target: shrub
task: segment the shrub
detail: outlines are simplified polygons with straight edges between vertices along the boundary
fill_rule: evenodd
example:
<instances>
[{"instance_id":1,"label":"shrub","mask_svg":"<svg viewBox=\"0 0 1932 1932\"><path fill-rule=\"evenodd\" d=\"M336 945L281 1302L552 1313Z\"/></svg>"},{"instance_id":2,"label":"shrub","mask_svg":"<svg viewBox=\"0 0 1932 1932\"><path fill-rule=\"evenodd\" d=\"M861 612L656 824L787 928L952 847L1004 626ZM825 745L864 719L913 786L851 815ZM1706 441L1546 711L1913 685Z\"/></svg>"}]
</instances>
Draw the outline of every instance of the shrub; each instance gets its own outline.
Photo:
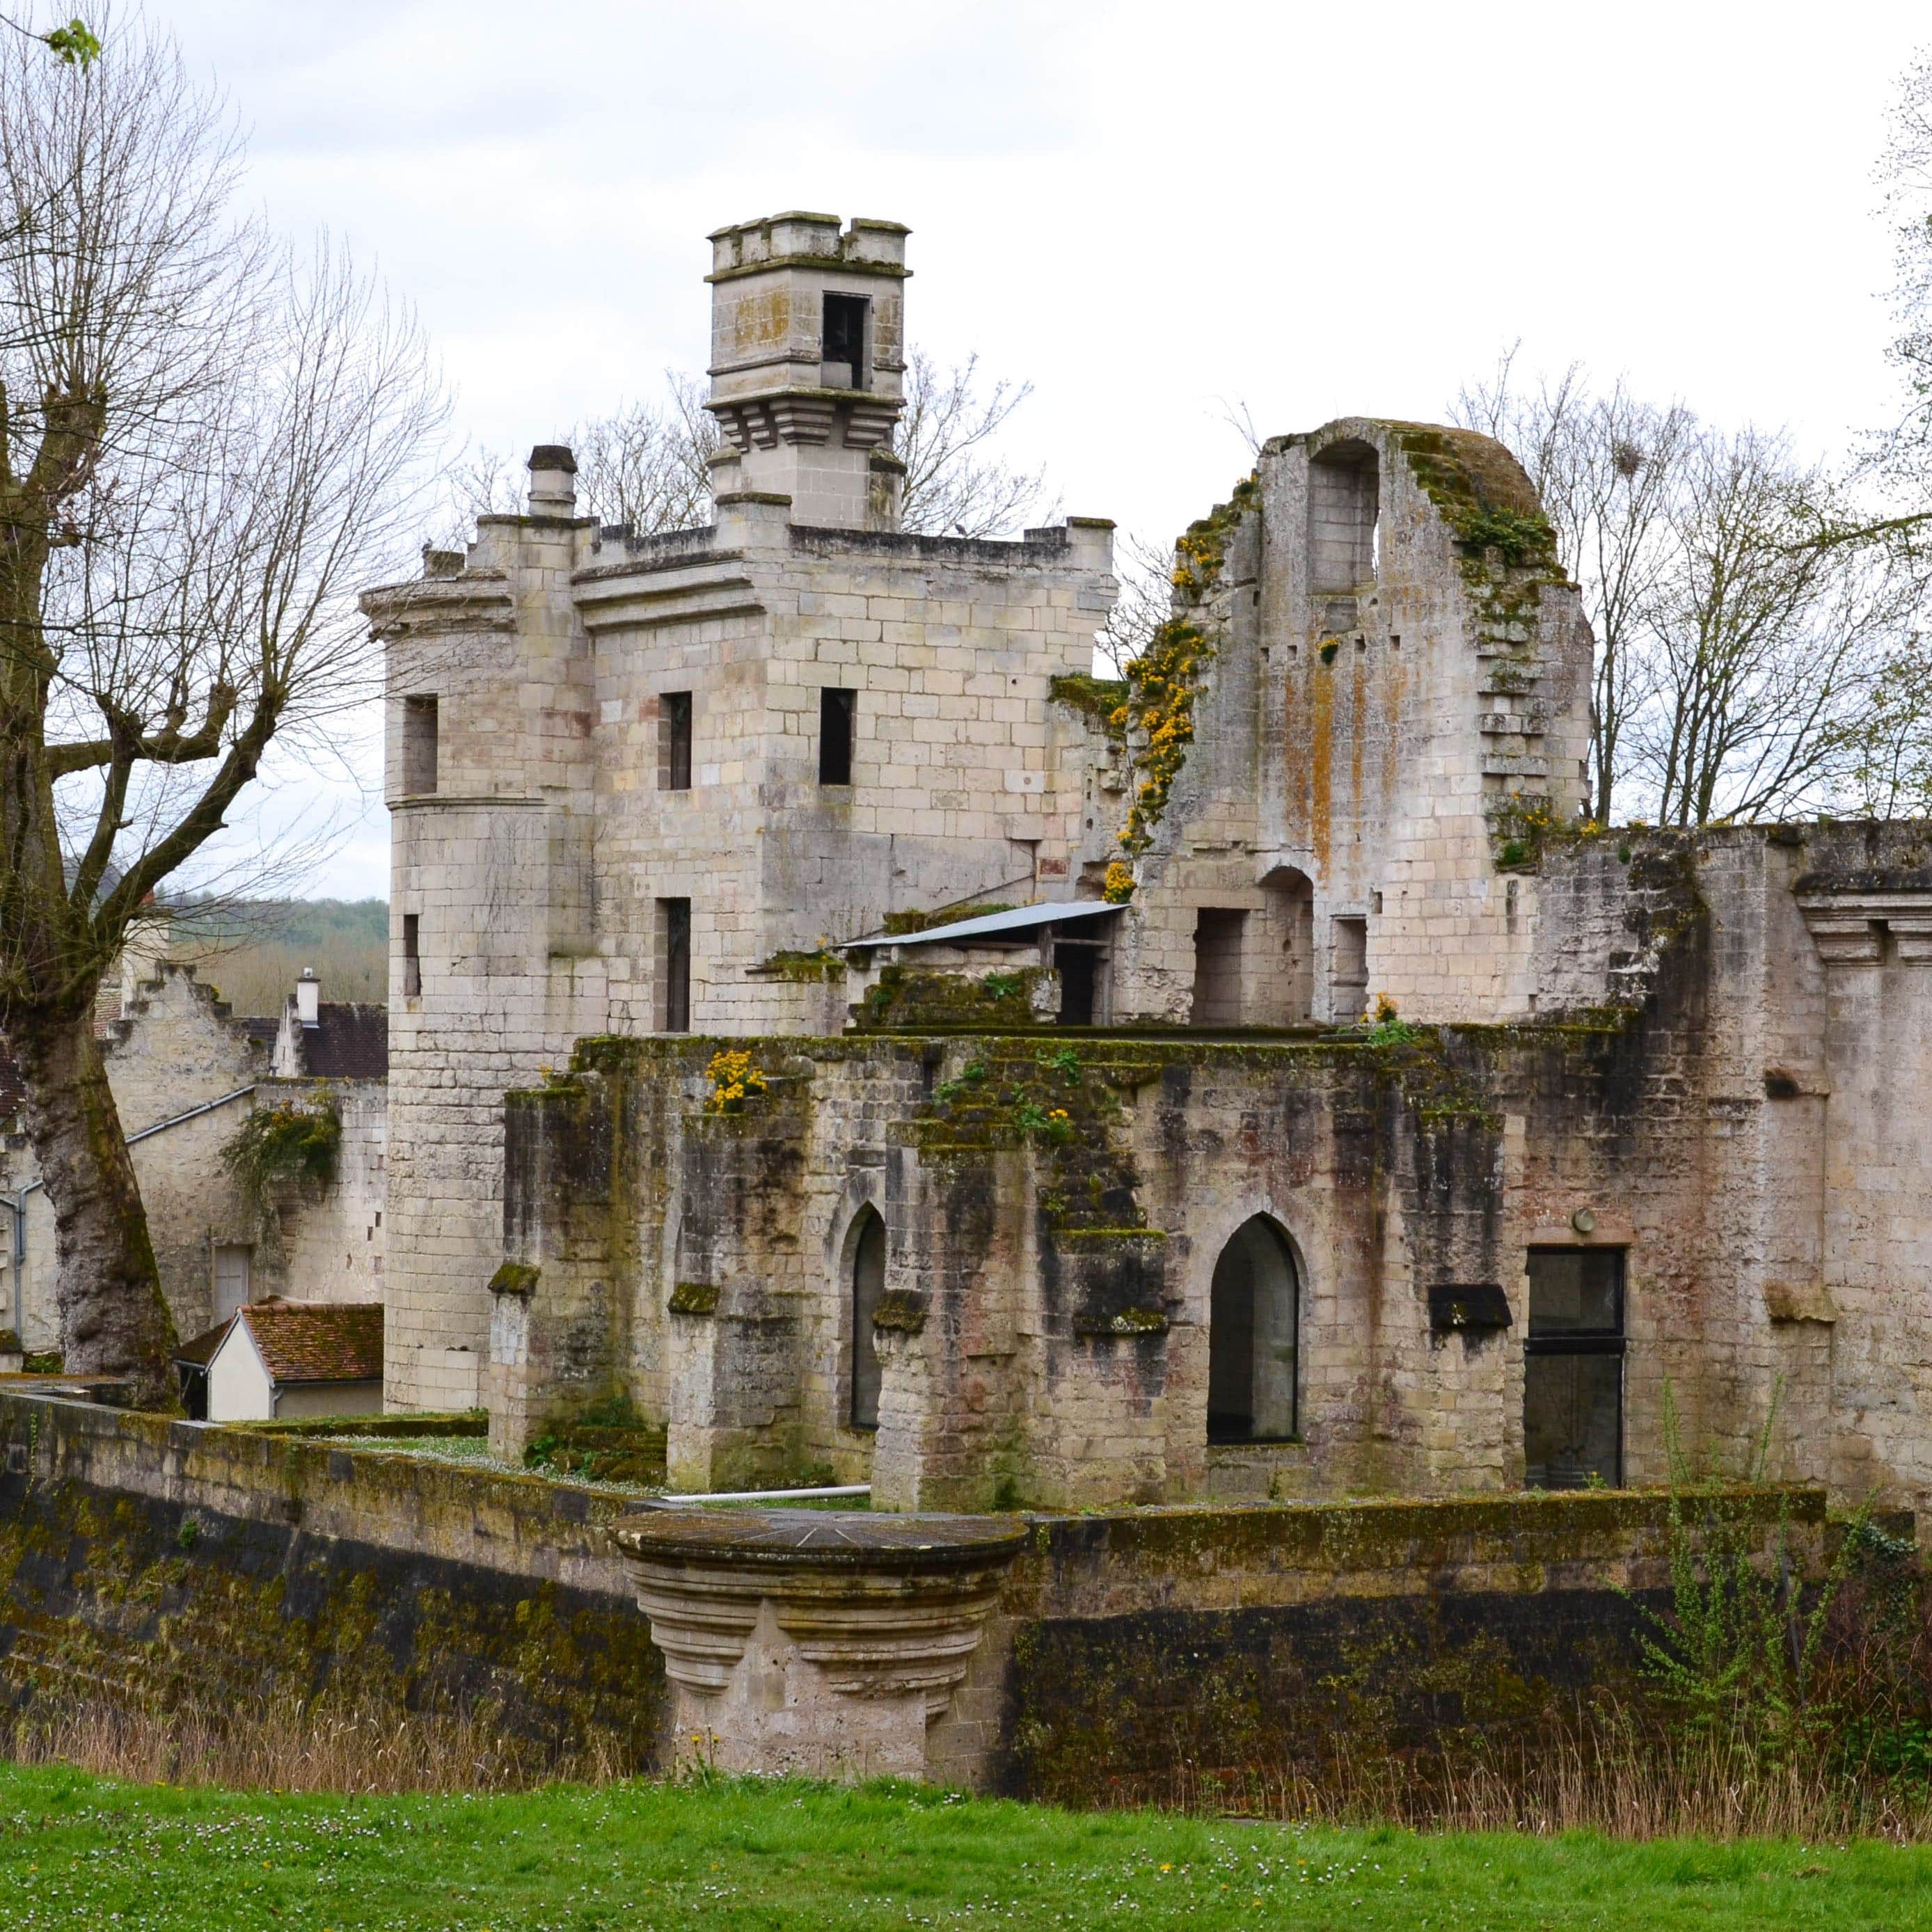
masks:
<instances>
[{"instance_id":1,"label":"shrub","mask_svg":"<svg viewBox=\"0 0 1932 1932\"><path fill-rule=\"evenodd\" d=\"M253 1110L220 1150L220 1159L246 1197L260 1207L276 1186L309 1183L326 1186L334 1178L341 1136L340 1117L332 1104L313 1108L283 1102Z\"/></svg>"}]
</instances>

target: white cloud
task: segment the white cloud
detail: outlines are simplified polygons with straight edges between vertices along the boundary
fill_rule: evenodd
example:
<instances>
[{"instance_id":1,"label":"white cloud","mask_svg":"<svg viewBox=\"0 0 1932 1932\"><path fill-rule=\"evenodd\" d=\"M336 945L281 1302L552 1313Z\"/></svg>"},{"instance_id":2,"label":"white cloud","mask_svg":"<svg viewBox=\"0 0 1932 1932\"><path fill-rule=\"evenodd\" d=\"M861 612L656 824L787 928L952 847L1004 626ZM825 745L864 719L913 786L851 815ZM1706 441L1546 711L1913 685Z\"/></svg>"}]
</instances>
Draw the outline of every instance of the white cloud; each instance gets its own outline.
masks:
<instances>
[{"instance_id":1,"label":"white cloud","mask_svg":"<svg viewBox=\"0 0 1932 1932\"><path fill-rule=\"evenodd\" d=\"M1016 453L1049 461L1066 507L1153 532L1176 529L1227 490L1242 452L1219 418L1220 398L1245 398L1265 432L1306 428L1346 411L1426 416L1518 335L1534 362L1586 361L1720 418L1786 422L1821 448L1883 417L1892 394L1882 358L1888 241L1870 210L1882 112L1924 18L1905 4L1852 5L1820 32L1815 14L1663 4L1464 10L1429 5L1061 4L696 7L583 3L546 12L502 0L332 0L330 6L178 0L167 14L193 57L217 69L254 132L255 185L278 223L344 232L419 304L461 388L458 420L482 442L515 448L654 385L665 364L701 368L706 335L705 232L724 222L798 206L910 223L912 328L929 347L1034 381ZM379 808L339 864L367 890L387 890Z\"/></svg>"}]
</instances>

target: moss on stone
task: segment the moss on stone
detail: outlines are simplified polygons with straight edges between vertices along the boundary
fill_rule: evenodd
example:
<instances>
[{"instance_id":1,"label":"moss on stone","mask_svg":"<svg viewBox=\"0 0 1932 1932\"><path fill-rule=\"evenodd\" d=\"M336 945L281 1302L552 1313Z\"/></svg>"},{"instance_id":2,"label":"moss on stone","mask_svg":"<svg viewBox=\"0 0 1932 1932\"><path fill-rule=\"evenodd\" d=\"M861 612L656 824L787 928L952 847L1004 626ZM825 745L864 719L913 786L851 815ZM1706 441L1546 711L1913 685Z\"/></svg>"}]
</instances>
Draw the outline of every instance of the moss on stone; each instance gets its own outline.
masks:
<instances>
[{"instance_id":1,"label":"moss on stone","mask_svg":"<svg viewBox=\"0 0 1932 1932\"><path fill-rule=\"evenodd\" d=\"M842 979L848 968L844 955L826 946L812 950L781 950L772 954L752 970L757 974L772 976L796 984L835 984Z\"/></svg>"},{"instance_id":2,"label":"moss on stone","mask_svg":"<svg viewBox=\"0 0 1932 1932\"><path fill-rule=\"evenodd\" d=\"M541 1270L536 1266L507 1260L500 1265L492 1276L488 1285L490 1293L527 1298L533 1294L541 1279Z\"/></svg>"}]
</instances>

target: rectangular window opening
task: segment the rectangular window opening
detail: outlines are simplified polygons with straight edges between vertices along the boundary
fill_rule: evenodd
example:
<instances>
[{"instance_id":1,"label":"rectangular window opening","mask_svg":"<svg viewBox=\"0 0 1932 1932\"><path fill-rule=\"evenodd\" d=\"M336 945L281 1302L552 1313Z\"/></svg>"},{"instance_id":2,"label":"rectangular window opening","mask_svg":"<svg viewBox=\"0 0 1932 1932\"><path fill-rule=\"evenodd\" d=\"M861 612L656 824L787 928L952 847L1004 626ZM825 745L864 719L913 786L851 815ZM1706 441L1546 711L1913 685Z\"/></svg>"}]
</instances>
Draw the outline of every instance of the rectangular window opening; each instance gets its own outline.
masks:
<instances>
[{"instance_id":1,"label":"rectangular window opening","mask_svg":"<svg viewBox=\"0 0 1932 1932\"><path fill-rule=\"evenodd\" d=\"M657 900L658 1030L680 1034L689 1030L691 1012L691 902L687 897Z\"/></svg>"},{"instance_id":2,"label":"rectangular window opening","mask_svg":"<svg viewBox=\"0 0 1932 1932\"><path fill-rule=\"evenodd\" d=\"M821 689L818 776L820 785L846 786L850 784L856 718L856 692L828 686Z\"/></svg>"},{"instance_id":3,"label":"rectangular window opening","mask_svg":"<svg viewBox=\"0 0 1932 1932\"><path fill-rule=\"evenodd\" d=\"M1061 997L1058 1023L1064 1026L1090 1026L1096 1023L1101 950L1094 944L1055 940L1053 947L1053 964L1060 977Z\"/></svg>"},{"instance_id":4,"label":"rectangular window opening","mask_svg":"<svg viewBox=\"0 0 1932 1932\"><path fill-rule=\"evenodd\" d=\"M416 997L421 993L421 975L419 944L419 915L406 913L403 920L404 962L404 993L406 997Z\"/></svg>"},{"instance_id":5,"label":"rectangular window opening","mask_svg":"<svg viewBox=\"0 0 1932 1932\"><path fill-rule=\"evenodd\" d=\"M865 388L865 340L868 303L865 297L829 293L824 297L821 362L824 374L838 387Z\"/></svg>"},{"instance_id":6,"label":"rectangular window opening","mask_svg":"<svg viewBox=\"0 0 1932 1932\"><path fill-rule=\"evenodd\" d=\"M1192 1022L1197 1028L1239 1025L1242 1016L1241 988L1242 951L1246 918L1244 910L1202 908L1198 914L1195 943L1195 971Z\"/></svg>"},{"instance_id":7,"label":"rectangular window opening","mask_svg":"<svg viewBox=\"0 0 1932 1932\"><path fill-rule=\"evenodd\" d=\"M1622 1384L1624 1357L1624 1252L1619 1248L1531 1250L1528 1258L1529 1313L1525 1360L1525 1478L1529 1486L1548 1489L1620 1486L1623 1479Z\"/></svg>"},{"instance_id":8,"label":"rectangular window opening","mask_svg":"<svg viewBox=\"0 0 1932 1932\"><path fill-rule=\"evenodd\" d=\"M661 790L683 790L692 788L693 695L688 692L664 694L661 698L658 742L658 786Z\"/></svg>"},{"instance_id":9,"label":"rectangular window opening","mask_svg":"<svg viewBox=\"0 0 1932 1932\"><path fill-rule=\"evenodd\" d=\"M404 700L404 794L419 797L434 794L438 788L439 728L439 700L434 694L413 694Z\"/></svg>"},{"instance_id":10,"label":"rectangular window opening","mask_svg":"<svg viewBox=\"0 0 1932 1932\"><path fill-rule=\"evenodd\" d=\"M1352 1024L1365 1016L1367 998L1367 922L1364 916L1337 916L1331 921L1332 954L1330 1018L1336 1024Z\"/></svg>"}]
</instances>

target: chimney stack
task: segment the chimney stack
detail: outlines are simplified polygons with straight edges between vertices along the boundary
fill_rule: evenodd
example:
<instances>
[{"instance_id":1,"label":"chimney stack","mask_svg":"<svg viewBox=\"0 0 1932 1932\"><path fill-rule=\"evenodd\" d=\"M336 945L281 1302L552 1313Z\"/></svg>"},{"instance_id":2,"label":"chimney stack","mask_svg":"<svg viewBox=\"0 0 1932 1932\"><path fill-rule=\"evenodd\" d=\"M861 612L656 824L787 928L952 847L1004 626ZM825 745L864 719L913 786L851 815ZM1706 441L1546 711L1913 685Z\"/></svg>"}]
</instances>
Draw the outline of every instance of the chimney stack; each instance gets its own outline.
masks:
<instances>
[{"instance_id":1,"label":"chimney stack","mask_svg":"<svg viewBox=\"0 0 1932 1932\"><path fill-rule=\"evenodd\" d=\"M313 968L304 968L296 985L296 998L298 1020L305 1028L319 1027L320 982Z\"/></svg>"},{"instance_id":2,"label":"chimney stack","mask_svg":"<svg viewBox=\"0 0 1932 1932\"><path fill-rule=\"evenodd\" d=\"M574 517L575 512L575 476L577 467L572 450L564 445L542 445L534 447L526 463L530 478L528 499L528 513L533 516Z\"/></svg>"}]
</instances>

